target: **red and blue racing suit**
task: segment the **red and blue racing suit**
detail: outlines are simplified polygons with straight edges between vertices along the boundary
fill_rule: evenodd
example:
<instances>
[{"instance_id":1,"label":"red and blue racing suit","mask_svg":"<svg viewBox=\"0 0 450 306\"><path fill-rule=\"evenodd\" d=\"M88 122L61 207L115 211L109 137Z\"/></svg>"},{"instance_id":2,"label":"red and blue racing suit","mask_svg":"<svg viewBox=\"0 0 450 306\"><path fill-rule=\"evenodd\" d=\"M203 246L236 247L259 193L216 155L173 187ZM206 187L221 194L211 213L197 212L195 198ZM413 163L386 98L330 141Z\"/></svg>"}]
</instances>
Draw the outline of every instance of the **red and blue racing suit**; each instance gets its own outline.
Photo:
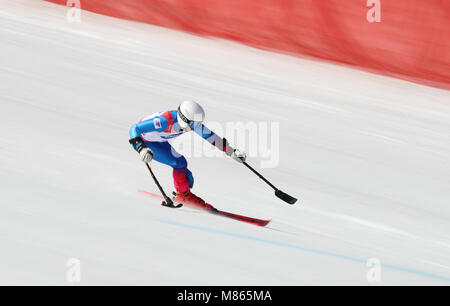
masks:
<instances>
[{"instance_id":1,"label":"red and blue racing suit","mask_svg":"<svg viewBox=\"0 0 450 306\"><path fill-rule=\"evenodd\" d=\"M129 133L130 135L130 142L136 151L142 144L149 148L154 154L154 160L172 167L175 189L179 192L184 192L193 187L194 181L192 173L187 168L187 163L186 158L177 152L168 142L170 140L181 135L187 131L181 131L177 118L177 111L166 111L153 114L144 118L139 122L131 126ZM219 149L225 152L230 152L229 147L226 140L218 136L202 124L193 131Z\"/></svg>"}]
</instances>

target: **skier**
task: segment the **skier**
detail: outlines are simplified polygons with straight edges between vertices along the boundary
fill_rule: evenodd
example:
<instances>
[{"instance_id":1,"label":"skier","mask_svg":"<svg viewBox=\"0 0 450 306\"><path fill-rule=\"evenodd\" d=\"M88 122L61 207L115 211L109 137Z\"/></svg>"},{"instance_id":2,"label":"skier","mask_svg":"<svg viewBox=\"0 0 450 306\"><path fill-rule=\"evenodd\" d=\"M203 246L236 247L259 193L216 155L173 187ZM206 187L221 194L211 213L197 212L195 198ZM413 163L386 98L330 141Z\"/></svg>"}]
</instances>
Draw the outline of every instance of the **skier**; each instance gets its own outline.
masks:
<instances>
[{"instance_id":1,"label":"skier","mask_svg":"<svg viewBox=\"0 0 450 306\"><path fill-rule=\"evenodd\" d=\"M218 136L203 125L205 113L202 107L196 101L184 101L179 105L178 110L171 110L163 112L159 112L146 117L139 122L131 126L130 131L130 143L139 154L142 162L148 163L154 160L167 165L173 168L173 174L174 186L176 190L174 201L182 203L192 204L211 211L213 207L190 191L194 184L194 179L192 173L187 167L187 163L186 158L175 151L167 141L188 132L193 131L211 144L224 152L233 159L241 163L246 162L246 153L233 148L228 143L226 139Z\"/></svg>"}]
</instances>

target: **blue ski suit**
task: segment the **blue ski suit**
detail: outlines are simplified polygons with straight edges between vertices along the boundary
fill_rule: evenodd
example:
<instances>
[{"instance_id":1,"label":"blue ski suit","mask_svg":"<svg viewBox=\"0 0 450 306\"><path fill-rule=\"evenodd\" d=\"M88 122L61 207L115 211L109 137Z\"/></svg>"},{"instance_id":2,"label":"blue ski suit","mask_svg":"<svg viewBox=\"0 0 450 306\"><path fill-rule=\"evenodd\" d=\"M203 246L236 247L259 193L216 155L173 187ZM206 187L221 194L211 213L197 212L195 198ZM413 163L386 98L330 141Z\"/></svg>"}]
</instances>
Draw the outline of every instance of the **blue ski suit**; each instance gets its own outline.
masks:
<instances>
[{"instance_id":1,"label":"blue ski suit","mask_svg":"<svg viewBox=\"0 0 450 306\"><path fill-rule=\"evenodd\" d=\"M177 118L177 111L173 111L158 112L144 118L137 123L132 125L129 132L131 144L137 150L140 146L144 145L150 149L154 154L154 160L167 165L173 168L173 173L175 189L179 192L183 192L188 190L193 187L194 181L192 173L187 168L187 163L186 158L177 152L168 142L168 141L177 137L186 132L181 130ZM232 150L225 139L218 136L201 123L200 127L192 130L211 144L229 155L231 154Z\"/></svg>"}]
</instances>

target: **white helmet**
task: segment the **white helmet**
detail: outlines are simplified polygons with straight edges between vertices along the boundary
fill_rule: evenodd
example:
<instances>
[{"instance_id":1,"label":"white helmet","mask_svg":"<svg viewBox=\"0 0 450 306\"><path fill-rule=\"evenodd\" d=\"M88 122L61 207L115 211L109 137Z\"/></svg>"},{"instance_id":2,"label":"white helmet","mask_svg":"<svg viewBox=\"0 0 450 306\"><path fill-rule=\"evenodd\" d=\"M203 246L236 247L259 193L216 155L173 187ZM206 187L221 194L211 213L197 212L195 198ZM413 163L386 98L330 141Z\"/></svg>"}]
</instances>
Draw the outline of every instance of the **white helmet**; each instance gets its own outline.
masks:
<instances>
[{"instance_id":1,"label":"white helmet","mask_svg":"<svg viewBox=\"0 0 450 306\"><path fill-rule=\"evenodd\" d=\"M189 128L193 130L200 127L205 117L205 113L203 108L197 102L188 100L189 101L183 101L178 108L178 112L177 116L178 122L182 130L189 130Z\"/></svg>"}]
</instances>

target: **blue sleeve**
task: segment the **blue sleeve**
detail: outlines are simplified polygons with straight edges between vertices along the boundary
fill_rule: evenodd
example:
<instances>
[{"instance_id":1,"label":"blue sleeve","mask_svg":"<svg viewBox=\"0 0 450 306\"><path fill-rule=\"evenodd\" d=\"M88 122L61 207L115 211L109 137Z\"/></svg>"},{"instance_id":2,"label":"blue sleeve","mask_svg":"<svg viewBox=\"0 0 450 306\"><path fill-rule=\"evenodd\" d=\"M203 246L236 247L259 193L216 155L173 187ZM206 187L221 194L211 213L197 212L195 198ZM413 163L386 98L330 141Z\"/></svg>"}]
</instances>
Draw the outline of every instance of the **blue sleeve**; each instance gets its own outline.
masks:
<instances>
[{"instance_id":1,"label":"blue sleeve","mask_svg":"<svg viewBox=\"0 0 450 306\"><path fill-rule=\"evenodd\" d=\"M133 139L141 136L142 134L152 132L162 132L167 128L168 124L167 120L163 117L159 116L155 116L155 117L147 119L141 122L132 125L129 131L130 139ZM136 149L142 142L138 142L134 148Z\"/></svg>"},{"instance_id":2,"label":"blue sleeve","mask_svg":"<svg viewBox=\"0 0 450 306\"><path fill-rule=\"evenodd\" d=\"M212 145L216 147L220 150L226 153L229 147L229 146L226 140L226 139L220 137L212 131L202 124L200 128L194 130L197 134L207 141Z\"/></svg>"}]
</instances>

